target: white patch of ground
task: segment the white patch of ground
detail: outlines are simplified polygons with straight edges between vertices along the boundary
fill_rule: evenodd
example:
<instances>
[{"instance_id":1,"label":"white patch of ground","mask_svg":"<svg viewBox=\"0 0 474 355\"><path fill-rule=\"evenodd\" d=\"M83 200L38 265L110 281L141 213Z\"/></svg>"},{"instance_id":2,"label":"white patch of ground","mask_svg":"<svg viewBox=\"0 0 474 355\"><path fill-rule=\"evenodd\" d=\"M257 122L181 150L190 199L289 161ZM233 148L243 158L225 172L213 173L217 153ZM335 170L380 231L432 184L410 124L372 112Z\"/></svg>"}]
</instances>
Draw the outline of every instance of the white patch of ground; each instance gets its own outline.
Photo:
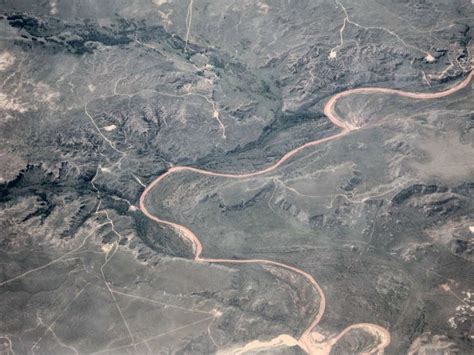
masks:
<instances>
[{"instance_id":1,"label":"white patch of ground","mask_svg":"<svg viewBox=\"0 0 474 355\"><path fill-rule=\"evenodd\" d=\"M8 69L15 61L15 59L14 55L7 51L5 51L0 54L0 71L4 71Z\"/></svg>"},{"instance_id":2,"label":"white patch of ground","mask_svg":"<svg viewBox=\"0 0 474 355\"><path fill-rule=\"evenodd\" d=\"M259 1L257 4L259 10L258 11L258 12L266 15L271 8L270 6L263 1Z\"/></svg>"},{"instance_id":3,"label":"white patch of ground","mask_svg":"<svg viewBox=\"0 0 474 355\"><path fill-rule=\"evenodd\" d=\"M36 82L30 80L26 81L26 85L31 88L26 92L29 96L19 94L15 96L13 93L8 92L4 93L0 92L0 110L13 111L24 113L24 112L38 109L37 104L42 103L46 104L50 109L56 109L60 98L60 92L53 90L49 84L41 82L36 83Z\"/></svg>"},{"instance_id":4,"label":"white patch of ground","mask_svg":"<svg viewBox=\"0 0 474 355\"><path fill-rule=\"evenodd\" d=\"M101 248L104 253L107 254L112 250L114 246L111 244L103 244Z\"/></svg>"},{"instance_id":5,"label":"white patch of ground","mask_svg":"<svg viewBox=\"0 0 474 355\"><path fill-rule=\"evenodd\" d=\"M111 131L116 129L117 127L116 125L112 124L113 125L109 125L102 128L106 131Z\"/></svg>"},{"instance_id":6,"label":"white patch of ground","mask_svg":"<svg viewBox=\"0 0 474 355\"><path fill-rule=\"evenodd\" d=\"M159 7L169 2L167 1L169 0L152 0L153 4L154 4Z\"/></svg>"},{"instance_id":7,"label":"white patch of ground","mask_svg":"<svg viewBox=\"0 0 474 355\"><path fill-rule=\"evenodd\" d=\"M435 353L440 354L457 353L454 343L450 342L446 336L440 335L433 335L428 332L427 333L423 333L420 337L416 338L409 348L408 353L409 355L420 354L433 354ZM452 324L452 319L449 319L448 322L451 327L455 328L456 326Z\"/></svg>"},{"instance_id":8,"label":"white patch of ground","mask_svg":"<svg viewBox=\"0 0 474 355\"><path fill-rule=\"evenodd\" d=\"M21 113L25 113L28 109L21 104L17 99L8 97L5 93L0 93L0 109L10 111L15 111Z\"/></svg>"},{"instance_id":9,"label":"white patch of ground","mask_svg":"<svg viewBox=\"0 0 474 355\"><path fill-rule=\"evenodd\" d=\"M429 62L434 62L435 60L435 59L431 54L427 54L427 56L425 58L426 61Z\"/></svg>"},{"instance_id":10,"label":"white patch of ground","mask_svg":"<svg viewBox=\"0 0 474 355\"><path fill-rule=\"evenodd\" d=\"M50 13L51 15L55 15L58 14L57 1L58 0L51 0L50 3Z\"/></svg>"}]
</instances>

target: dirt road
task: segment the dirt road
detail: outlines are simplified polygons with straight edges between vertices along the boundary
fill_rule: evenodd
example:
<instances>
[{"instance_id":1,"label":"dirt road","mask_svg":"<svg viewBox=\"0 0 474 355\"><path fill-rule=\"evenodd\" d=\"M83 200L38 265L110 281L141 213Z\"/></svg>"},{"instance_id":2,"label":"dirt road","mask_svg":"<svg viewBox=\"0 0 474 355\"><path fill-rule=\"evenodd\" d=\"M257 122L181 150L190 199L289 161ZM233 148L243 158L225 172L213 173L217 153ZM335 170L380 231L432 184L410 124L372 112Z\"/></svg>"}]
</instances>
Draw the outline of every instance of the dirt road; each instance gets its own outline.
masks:
<instances>
[{"instance_id":1,"label":"dirt road","mask_svg":"<svg viewBox=\"0 0 474 355\"><path fill-rule=\"evenodd\" d=\"M274 164L259 171L236 174L213 172L185 166L177 166L170 169L147 186L140 197L140 209L149 218L161 224L171 227L184 239L192 243L194 251L194 261L201 262L227 264L265 264L280 267L303 276L313 287L320 296L319 308L317 313L312 316L310 324L296 342L302 348L309 354L328 354L335 343L348 332L354 329L361 329L375 336L379 341L368 353L383 353L384 348L390 344L390 333L384 328L374 324L362 323L355 324L350 326L337 335L327 340L312 334L314 328L320 321L324 313L326 305L326 300L323 290L313 277L304 271L283 263L262 259L249 259L245 260L225 259L201 258L203 247L198 237L188 228L179 224L161 219L150 212L146 207L145 200L152 189L156 187L165 179L169 178L174 174L185 171L203 175L236 179L245 179L274 171L289 159L305 149L340 138L354 130L361 128L344 121L335 111L335 105L339 99L355 94L391 94L414 99L427 100L444 97L454 93L468 86L473 76L473 72L470 72L465 79L454 86L444 91L432 93L407 92L399 90L384 88L358 88L344 91L333 96L325 104L324 113L333 124L341 128L340 132L332 136L307 143L287 153ZM268 348L288 343L285 339L289 338L294 339L291 335L283 334L268 342L254 341L241 348L232 350L236 354L264 347Z\"/></svg>"}]
</instances>

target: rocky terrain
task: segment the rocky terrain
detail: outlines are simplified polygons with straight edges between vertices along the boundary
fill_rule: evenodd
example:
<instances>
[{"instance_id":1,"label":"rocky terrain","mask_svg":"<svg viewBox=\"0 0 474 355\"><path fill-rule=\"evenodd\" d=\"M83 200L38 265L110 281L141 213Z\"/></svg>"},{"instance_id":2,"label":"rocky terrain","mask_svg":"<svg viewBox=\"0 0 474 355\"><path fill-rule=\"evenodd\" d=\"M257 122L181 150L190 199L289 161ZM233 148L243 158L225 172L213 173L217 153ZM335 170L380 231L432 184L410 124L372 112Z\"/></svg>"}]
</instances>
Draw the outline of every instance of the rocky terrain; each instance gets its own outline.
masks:
<instances>
[{"instance_id":1,"label":"rocky terrain","mask_svg":"<svg viewBox=\"0 0 474 355\"><path fill-rule=\"evenodd\" d=\"M472 275L474 224L474 95L471 82L447 96L424 100L384 92L356 93L338 98L333 111L351 129L346 132L323 112L333 95L352 89L375 87L422 93L443 92L469 79L473 60L474 5L468 0L324 0L312 1L102 0L97 2L64 0L2 0L0 22L0 354L156 354L261 353L298 354L309 352L308 341L322 353L348 354L379 350L389 354L471 353L473 348L474 282ZM184 170L169 175L143 196L146 186L178 166L225 174L246 174L270 168L289 152L305 144L318 141L267 173L238 179ZM147 212L191 230L203 246L200 260L195 247L179 228L150 219L139 202L142 195ZM274 263L214 262L210 259L241 260L269 260ZM312 277L321 289L317 290L307 277Z\"/></svg>"}]
</instances>

